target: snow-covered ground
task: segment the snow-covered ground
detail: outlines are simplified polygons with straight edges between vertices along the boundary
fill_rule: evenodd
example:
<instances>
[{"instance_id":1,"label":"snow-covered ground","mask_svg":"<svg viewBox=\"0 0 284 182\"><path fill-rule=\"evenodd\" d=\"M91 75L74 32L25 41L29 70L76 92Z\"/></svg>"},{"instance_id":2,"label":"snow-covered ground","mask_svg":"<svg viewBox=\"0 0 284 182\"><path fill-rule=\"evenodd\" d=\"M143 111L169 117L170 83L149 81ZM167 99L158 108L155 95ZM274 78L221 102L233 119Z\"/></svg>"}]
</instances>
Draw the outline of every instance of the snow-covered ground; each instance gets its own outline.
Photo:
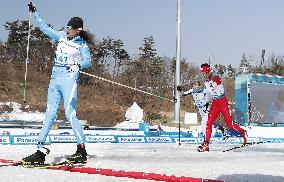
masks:
<instances>
[{"instance_id":1,"label":"snow-covered ground","mask_svg":"<svg viewBox=\"0 0 284 182\"><path fill-rule=\"evenodd\" d=\"M179 146L176 144L132 144L110 143L87 143L88 160L87 167L103 168L121 170L163 174L170 175L223 180L230 182L284 182L284 144L280 143L276 144L260 144L228 152L222 152L222 151L235 145L229 144L212 144L210 147L210 152L202 153L198 153L196 150L197 145L183 145ZM29 169L17 166L1 167L0 172L1 181L6 182L22 181L26 182L35 181L42 181L46 182L63 181L73 182L82 181L97 181L101 182L110 181L149 181L135 179L104 176L96 174L88 174L74 173L63 171L58 171L43 169ZM35 146L29 145L1 145L0 158L18 160L36 151ZM46 158L47 162L58 162L63 160L67 155L71 155L75 150L76 144L53 144L47 147L51 149L51 153Z\"/></svg>"}]
</instances>

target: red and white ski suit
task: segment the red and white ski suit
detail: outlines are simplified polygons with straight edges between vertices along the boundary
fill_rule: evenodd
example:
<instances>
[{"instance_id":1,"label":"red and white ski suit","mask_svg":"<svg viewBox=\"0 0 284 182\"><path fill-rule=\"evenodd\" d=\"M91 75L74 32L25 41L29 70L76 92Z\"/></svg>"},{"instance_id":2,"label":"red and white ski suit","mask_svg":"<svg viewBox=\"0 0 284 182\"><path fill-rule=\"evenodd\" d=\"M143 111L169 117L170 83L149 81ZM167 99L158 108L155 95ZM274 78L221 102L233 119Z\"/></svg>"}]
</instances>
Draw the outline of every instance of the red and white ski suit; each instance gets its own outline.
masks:
<instances>
[{"instance_id":1,"label":"red and white ski suit","mask_svg":"<svg viewBox=\"0 0 284 182\"><path fill-rule=\"evenodd\" d=\"M220 76L216 75L217 76L211 76L211 78L207 80L206 80L205 84L207 92L209 92L211 96L212 100L211 107L208 116L208 120L206 130L206 138L205 140L206 144L209 144L210 139L212 131L212 126L219 114L221 112L223 116L228 127L236 130L242 134L243 136L245 132L245 130L243 129L237 124L233 122L232 117L230 113L227 97L225 96L224 87L221 81L221 80Z\"/></svg>"}]
</instances>

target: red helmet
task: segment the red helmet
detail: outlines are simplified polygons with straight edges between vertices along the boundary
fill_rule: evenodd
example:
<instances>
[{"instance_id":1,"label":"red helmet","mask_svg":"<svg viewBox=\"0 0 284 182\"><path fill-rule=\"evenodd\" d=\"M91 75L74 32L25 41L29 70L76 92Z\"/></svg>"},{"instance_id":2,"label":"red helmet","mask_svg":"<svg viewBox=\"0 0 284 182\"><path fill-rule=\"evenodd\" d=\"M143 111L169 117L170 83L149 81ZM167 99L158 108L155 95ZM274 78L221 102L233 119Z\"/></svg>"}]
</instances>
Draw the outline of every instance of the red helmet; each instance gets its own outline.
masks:
<instances>
[{"instance_id":1,"label":"red helmet","mask_svg":"<svg viewBox=\"0 0 284 182\"><path fill-rule=\"evenodd\" d=\"M204 64L202 64L200 70L201 72L205 72L206 73L210 72L210 65L206 63Z\"/></svg>"}]
</instances>

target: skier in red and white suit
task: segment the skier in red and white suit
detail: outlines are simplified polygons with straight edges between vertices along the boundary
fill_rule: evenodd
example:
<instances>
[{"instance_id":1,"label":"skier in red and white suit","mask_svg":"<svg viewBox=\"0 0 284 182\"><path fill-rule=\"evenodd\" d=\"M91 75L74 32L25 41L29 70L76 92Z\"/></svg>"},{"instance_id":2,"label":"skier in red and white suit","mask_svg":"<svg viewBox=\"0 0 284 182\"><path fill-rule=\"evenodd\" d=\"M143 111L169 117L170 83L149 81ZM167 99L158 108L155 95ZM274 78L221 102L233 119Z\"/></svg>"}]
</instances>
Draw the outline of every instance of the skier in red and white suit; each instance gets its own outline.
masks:
<instances>
[{"instance_id":1,"label":"skier in red and white suit","mask_svg":"<svg viewBox=\"0 0 284 182\"><path fill-rule=\"evenodd\" d=\"M206 79L205 84L207 92L209 92L212 100L210 109L209 111L207 124L206 131L206 137L204 142L201 146L197 147L199 152L209 151L209 143L212 131L212 126L219 114L221 112L223 116L228 127L236 130L242 135L244 144L248 143L247 142L247 135L246 130L242 129L239 125L233 122L232 117L230 113L229 108L227 97L225 95L224 87L221 81L221 80L220 76L216 75L212 75L209 64L206 63L201 65L201 72L205 73L205 77Z\"/></svg>"}]
</instances>

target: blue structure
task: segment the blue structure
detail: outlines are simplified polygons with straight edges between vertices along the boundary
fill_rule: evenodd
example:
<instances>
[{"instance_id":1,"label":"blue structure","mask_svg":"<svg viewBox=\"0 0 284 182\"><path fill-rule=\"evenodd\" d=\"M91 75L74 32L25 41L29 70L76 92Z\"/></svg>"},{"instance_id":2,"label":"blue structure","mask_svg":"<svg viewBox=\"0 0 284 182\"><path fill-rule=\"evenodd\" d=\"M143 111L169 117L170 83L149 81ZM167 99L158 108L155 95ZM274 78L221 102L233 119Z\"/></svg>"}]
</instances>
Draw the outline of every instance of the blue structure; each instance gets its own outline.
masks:
<instances>
[{"instance_id":1,"label":"blue structure","mask_svg":"<svg viewBox=\"0 0 284 182\"><path fill-rule=\"evenodd\" d=\"M139 123L139 131L141 131L148 132L149 130L149 123Z\"/></svg>"},{"instance_id":2,"label":"blue structure","mask_svg":"<svg viewBox=\"0 0 284 182\"><path fill-rule=\"evenodd\" d=\"M236 77L235 84L235 94L236 112L235 110L236 117L236 121L242 125L256 125L267 126L284 125L284 119L281 119L281 117L284 112L281 108L283 107L284 103L284 77L280 76L276 76L260 74L241 74ZM276 116L277 113L280 116Z\"/></svg>"}]
</instances>

